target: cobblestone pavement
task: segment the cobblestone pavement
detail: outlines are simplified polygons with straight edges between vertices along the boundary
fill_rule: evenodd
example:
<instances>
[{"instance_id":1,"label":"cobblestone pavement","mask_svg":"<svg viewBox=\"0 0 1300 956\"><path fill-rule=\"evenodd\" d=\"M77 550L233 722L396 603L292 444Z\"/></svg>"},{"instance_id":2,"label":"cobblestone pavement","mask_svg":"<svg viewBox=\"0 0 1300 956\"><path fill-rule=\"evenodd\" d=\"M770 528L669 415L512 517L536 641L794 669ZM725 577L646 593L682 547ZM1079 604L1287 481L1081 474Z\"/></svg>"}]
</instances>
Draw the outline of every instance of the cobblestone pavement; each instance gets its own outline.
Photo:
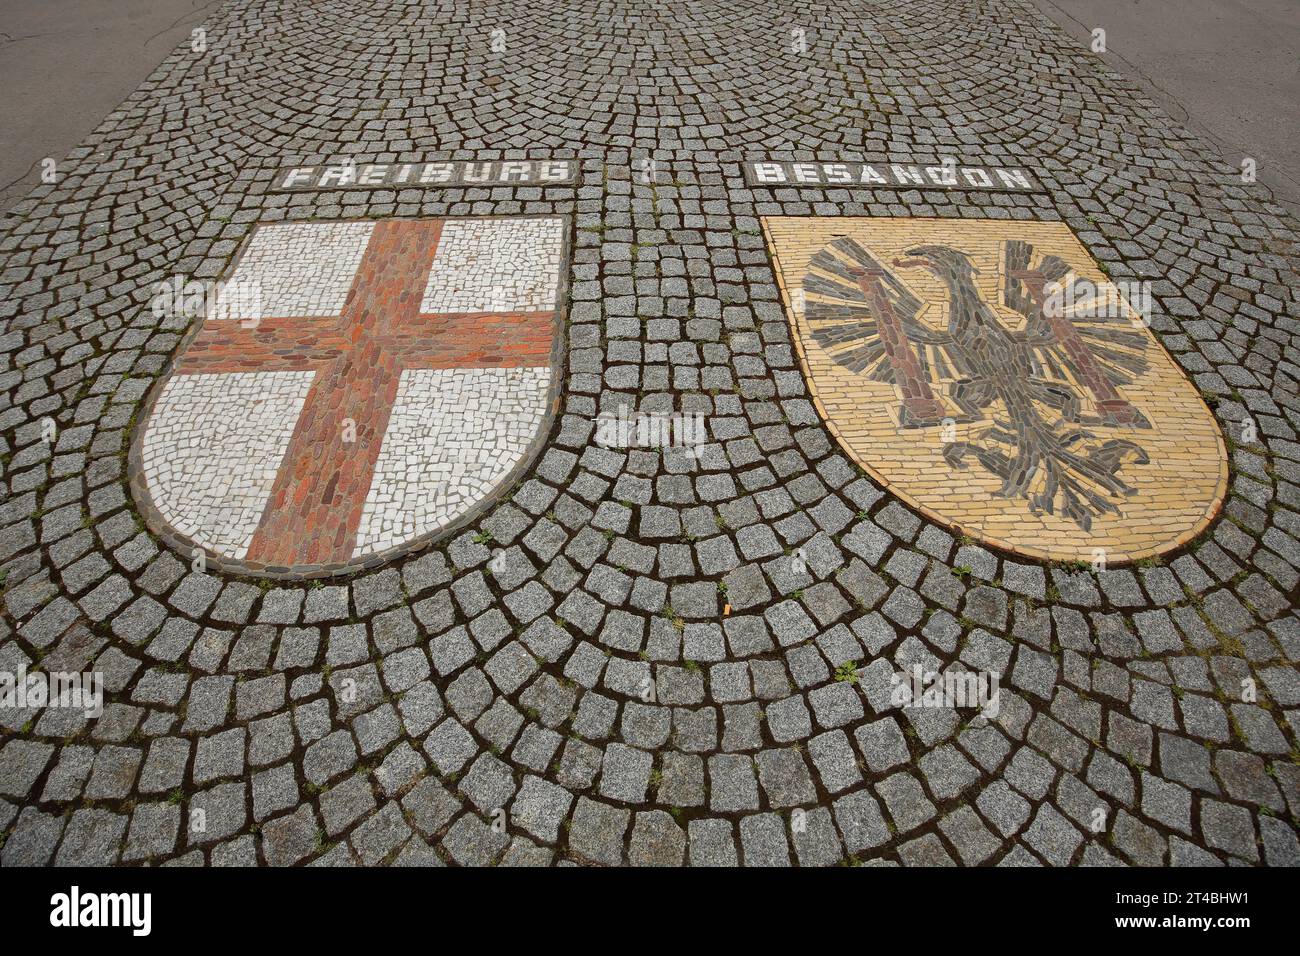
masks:
<instances>
[{"instance_id":1,"label":"cobblestone pavement","mask_svg":"<svg viewBox=\"0 0 1300 956\"><path fill-rule=\"evenodd\" d=\"M97 720L69 707L0 708L0 863L837 864L1299 864L1300 622L1293 611L1300 566L1297 230L1278 209L1022 0L789 5L773 2L529 4L234 0L208 20L206 52L181 48L0 225L2 670L101 671L108 697ZM563 214L573 229L562 402L543 452L495 508L433 547L348 578L262 581L201 571L147 530L128 487L127 452L149 388L168 372L191 320L156 318L148 306L154 285L177 275L217 279L259 222ZM1222 514L1196 541L1159 559L1103 571L1015 558L954 536L884 492L841 451L814 408L794 350L760 216L952 217L1065 223L1112 277L1153 281L1153 330L1205 399L1229 443L1231 477ZM529 157L577 160L576 185L274 192L283 165ZM934 163L940 155L1033 171L1044 192L746 186L742 159ZM642 412L704 414L709 440L694 457L597 445L597 416L633 402ZM1002 678L998 712L896 707L889 676L913 667L989 672Z\"/></svg>"}]
</instances>

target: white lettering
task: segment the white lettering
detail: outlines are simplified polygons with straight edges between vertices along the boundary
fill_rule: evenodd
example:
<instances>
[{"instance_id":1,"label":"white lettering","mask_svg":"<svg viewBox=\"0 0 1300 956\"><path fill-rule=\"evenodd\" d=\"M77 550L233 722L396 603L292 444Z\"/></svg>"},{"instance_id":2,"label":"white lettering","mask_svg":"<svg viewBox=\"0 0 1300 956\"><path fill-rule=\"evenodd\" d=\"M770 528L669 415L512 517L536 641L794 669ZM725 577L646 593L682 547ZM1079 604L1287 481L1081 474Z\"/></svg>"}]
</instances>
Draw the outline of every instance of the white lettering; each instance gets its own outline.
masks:
<instances>
[{"instance_id":1,"label":"white lettering","mask_svg":"<svg viewBox=\"0 0 1300 956\"><path fill-rule=\"evenodd\" d=\"M846 165L842 164L823 164L823 171L826 181L830 183L852 183L852 177Z\"/></svg>"},{"instance_id":2,"label":"white lettering","mask_svg":"<svg viewBox=\"0 0 1300 956\"><path fill-rule=\"evenodd\" d=\"M500 177L503 181L512 182L516 181L525 182L532 180L533 163L525 161L503 162Z\"/></svg>"},{"instance_id":3,"label":"white lettering","mask_svg":"<svg viewBox=\"0 0 1300 956\"><path fill-rule=\"evenodd\" d=\"M795 163L792 167L796 180L801 183L815 183L819 182L819 178L815 163Z\"/></svg>"},{"instance_id":4,"label":"white lettering","mask_svg":"<svg viewBox=\"0 0 1300 956\"><path fill-rule=\"evenodd\" d=\"M149 936L151 932L152 893L88 893L83 896L75 884L68 893L56 893L51 898L50 926L64 928L91 927L130 927L135 937Z\"/></svg>"},{"instance_id":5,"label":"white lettering","mask_svg":"<svg viewBox=\"0 0 1300 956\"><path fill-rule=\"evenodd\" d=\"M315 167L301 167L290 170L283 182L283 187L292 187L297 186L300 182L309 181L312 177L315 171Z\"/></svg>"},{"instance_id":6,"label":"white lettering","mask_svg":"<svg viewBox=\"0 0 1300 956\"><path fill-rule=\"evenodd\" d=\"M355 166L344 165L340 166L327 167L319 178L318 183L322 187L330 185L349 185L355 181Z\"/></svg>"},{"instance_id":7,"label":"white lettering","mask_svg":"<svg viewBox=\"0 0 1300 956\"><path fill-rule=\"evenodd\" d=\"M552 181L562 180L568 178L570 169L569 162L554 160L543 162L540 176L543 180Z\"/></svg>"},{"instance_id":8,"label":"white lettering","mask_svg":"<svg viewBox=\"0 0 1300 956\"><path fill-rule=\"evenodd\" d=\"M451 180L454 166L450 163L430 163L425 165L419 181L423 183L444 183Z\"/></svg>"},{"instance_id":9,"label":"white lettering","mask_svg":"<svg viewBox=\"0 0 1300 956\"><path fill-rule=\"evenodd\" d=\"M895 164L890 167L897 182L901 184L909 182L919 185L924 185L924 180L918 168L914 166L906 167Z\"/></svg>"},{"instance_id":10,"label":"white lettering","mask_svg":"<svg viewBox=\"0 0 1300 956\"><path fill-rule=\"evenodd\" d=\"M785 171L780 163L772 162L756 162L752 167L757 178L761 182L783 183L787 181Z\"/></svg>"}]
</instances>

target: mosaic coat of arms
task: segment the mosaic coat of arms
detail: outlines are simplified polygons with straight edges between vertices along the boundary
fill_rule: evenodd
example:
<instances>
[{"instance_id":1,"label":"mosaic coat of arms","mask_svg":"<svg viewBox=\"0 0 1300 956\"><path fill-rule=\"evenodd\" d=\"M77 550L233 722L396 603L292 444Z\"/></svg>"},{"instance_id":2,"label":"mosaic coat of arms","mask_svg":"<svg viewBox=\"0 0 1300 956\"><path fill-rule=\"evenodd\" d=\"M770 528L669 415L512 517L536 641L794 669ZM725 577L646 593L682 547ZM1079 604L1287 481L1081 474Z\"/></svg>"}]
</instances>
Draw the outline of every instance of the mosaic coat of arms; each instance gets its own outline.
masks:
<instances>
[{"instance_id":1,"label":"mosaic coat of arms","mask_svg":"<svg viewBox=\"0 0 1300 956\"><path fill-rule=\"evenodd\" d=\"M1226 452L1219 429L1200 396L1155 338L1128 296L1118 294L1065 224L962 220L773 217L763 220L795 340L816 405L846 452L890 490L957 533L1043 559L1080 560L1102 548L1110 561L1132 560L1169 551L1201 532L1221 506L1227 479Z\"/></svg>"},{"instance_id":2,"label":"mosaic coat of arms","mask_svg":"<svg viewBox=\"0 0 1300 956\"><path fill-rule=\"evenodd\" d=\"M558 389L559 302L567 249L563 216L263 224L253 231L216 299L157 392L133 447L132 481L146 514L176 540L221 562L260 573L323 572L374 563L424 537L448 529L476 511L529 460L540 444Z\"/></svg>"}]
</instances>

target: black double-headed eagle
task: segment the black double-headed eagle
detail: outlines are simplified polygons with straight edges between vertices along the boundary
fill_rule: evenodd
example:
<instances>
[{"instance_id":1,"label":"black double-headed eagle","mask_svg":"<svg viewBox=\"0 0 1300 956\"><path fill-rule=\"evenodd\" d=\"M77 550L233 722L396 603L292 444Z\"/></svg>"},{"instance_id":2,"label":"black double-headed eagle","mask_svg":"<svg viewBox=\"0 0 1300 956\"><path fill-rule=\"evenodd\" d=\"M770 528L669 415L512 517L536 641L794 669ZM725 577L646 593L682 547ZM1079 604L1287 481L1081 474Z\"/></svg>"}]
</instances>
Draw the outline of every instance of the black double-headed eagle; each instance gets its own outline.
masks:
<instances>
[{"instance_id":1,"label":"black double-headed eagle","mask_svg":"<svg viewBox=\"0 0 1300 956\"><path fill-rule=\"evenodd\" d=\"M900 392L899 424L906 429L986 422L988 426L972 438L944 442L943 457L954 469L965 469L970 457L1002 481L997 496L1025 499L1032 513L1059 514L1089 531L1095 516L1118 513L1117 503L1136 492L1119 474L1126 463L1149 464L1144 448L1123 435L1131 429L1150 429L1149 420L1119 392L1145 372L1147 336L1110 288L1079 278L1061 257L1038 254L1029 243L1012 239L1001 244L1001 303L1025 320L1012 328L982 296L974 280L977 271L966 253L942 244L919 245L886 266L852 238L838 238L814 255L803 284L806 321L815 339L838 364L869 379L893 385ZM922 321L923 304L898 275L912 269L926 269L945 285L949 295L946 328Z\"/></svg>"}]
</instances>

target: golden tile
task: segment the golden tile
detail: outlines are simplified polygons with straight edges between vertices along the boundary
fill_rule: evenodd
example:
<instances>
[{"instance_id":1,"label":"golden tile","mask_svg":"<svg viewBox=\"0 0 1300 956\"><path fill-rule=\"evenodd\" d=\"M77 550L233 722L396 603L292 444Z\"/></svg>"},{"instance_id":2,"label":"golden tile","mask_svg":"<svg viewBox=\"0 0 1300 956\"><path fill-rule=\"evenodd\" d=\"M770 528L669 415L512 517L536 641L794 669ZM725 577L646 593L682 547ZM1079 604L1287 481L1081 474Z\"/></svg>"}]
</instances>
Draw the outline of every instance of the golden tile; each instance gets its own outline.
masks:
<instances>
[{"instance_id":1,"label":"golden tile","mask_svg":"<svg viewBox=\"0 0 1300 956\"><path fill-rule=\"evenodd\" d=\"M977 307L987 329L990 315L1002 331L987 334L1002 344L1024 334L1040 313L1006 295L1010 270L1041 268L1045 255L1061 258L1077 276L1101 285L1108 280L1064 223L885 218L766 217L762 221L799 356L817 410L847 454L902 500L951 529L1028 556L1057 560L1089 560L1095 549L1104 549L1110 564L1129 561L1174 549L1199 534L1216 514L1227 489L1226 450L1216 422L1195 389L1146 326L1126 318L1112 323L1082 318L1051 326L1053 338L1042 348L1021 343L995 360L993 350L969 349L971 338L952 335L951 316L963 307L939 274L917 267L915 246L945 246L968 258L973 305L960 314L967 329ZM1006 480L992 470L1017 457L1038 462L1027 481ZM956 362L967 362L967 377L993 383L965 385L965 412L958 402ZM1049 471L1058 477L1052 515L1031 507L1031 497L1049 498ZM1033 251L1029 264L1008 259L1007 241L1027 242ZM1060 412L1066 391L1079 401L1080 424L1067 423ZM1079 521L1061 514L1067 483L1075 487ZM1112 473L1104 443L1131 442ZM877 288L889 297L892 320L877 322ZM962 443L969 446L960 470L944 458ZM923 395L904 411L902 383ZM989 435L999 421L1010 427L1002 442ZM836 240L852 240L866 257L847 252ZM1115 423L1137 409L1138 426ZM1038 320L1036 342L1044 342L1045 320ZM862 272L879 269L880 286ZM1037 368L1024 366L1026 355L1037 359ZM1077 431L1063 447L1057 439Z\"/></svg>"}]
</instances>

